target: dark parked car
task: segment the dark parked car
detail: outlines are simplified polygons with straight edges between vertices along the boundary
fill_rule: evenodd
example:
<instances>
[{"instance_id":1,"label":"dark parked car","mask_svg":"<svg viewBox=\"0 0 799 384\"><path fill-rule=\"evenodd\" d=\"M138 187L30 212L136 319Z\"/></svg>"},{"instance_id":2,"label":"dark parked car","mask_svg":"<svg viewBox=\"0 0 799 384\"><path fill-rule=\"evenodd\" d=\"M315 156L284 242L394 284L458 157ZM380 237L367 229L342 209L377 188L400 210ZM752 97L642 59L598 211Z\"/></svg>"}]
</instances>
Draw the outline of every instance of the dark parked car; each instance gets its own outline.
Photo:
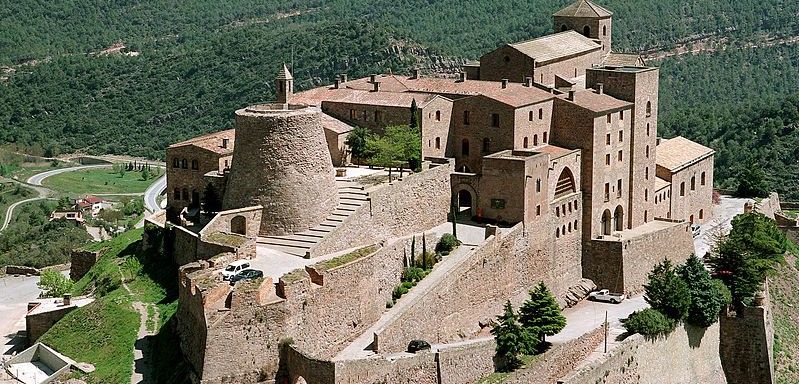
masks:
<instances>
[{"instance_id":1,"label":"dark parked car","mask_svg":"<svg viewBox=\"0 0 799 384\"><path fill-rule=\"evenodd\" d=\"M423 340L413 340L409 343L407 351L410 353L415 353L419 351L431 349L431 345L427 342Z\"/></svg>"},{"instance_id":2,"label":"dark parked car","mask_svg":"<svg viewBox=\"0 0 799 384\"><path fill-rule=\"evenodd\" d=\"M261 270L249 269L245 269L234 275L230 277L230 281L231 285L239 281L246 280L250 280L259 278L263 277L263 273Z\"/></svg>"}]
</instances>

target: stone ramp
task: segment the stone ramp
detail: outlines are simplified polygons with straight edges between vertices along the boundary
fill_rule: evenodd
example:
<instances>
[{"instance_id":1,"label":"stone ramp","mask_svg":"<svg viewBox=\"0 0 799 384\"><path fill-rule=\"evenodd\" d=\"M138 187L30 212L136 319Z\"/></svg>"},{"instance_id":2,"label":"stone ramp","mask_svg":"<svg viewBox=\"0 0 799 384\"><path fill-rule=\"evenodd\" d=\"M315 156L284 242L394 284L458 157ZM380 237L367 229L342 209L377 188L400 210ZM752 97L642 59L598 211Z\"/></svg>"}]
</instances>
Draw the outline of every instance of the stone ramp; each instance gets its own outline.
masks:
<instances>
[{"instance_id":1,"label":"stone ramp","mask_svg":"<svg viewBox=\"0 0 799 384\"><path fill-rule=\"evenodd\" d=\"M257 241L258 245L293 255L303 257L329 234L337 228L359 208L368 202L369 196L362 185L349 181L337 181L339 201L338 205L325 220L309 230L288 235L259 237Z\"/></svg>"}]
</instances>

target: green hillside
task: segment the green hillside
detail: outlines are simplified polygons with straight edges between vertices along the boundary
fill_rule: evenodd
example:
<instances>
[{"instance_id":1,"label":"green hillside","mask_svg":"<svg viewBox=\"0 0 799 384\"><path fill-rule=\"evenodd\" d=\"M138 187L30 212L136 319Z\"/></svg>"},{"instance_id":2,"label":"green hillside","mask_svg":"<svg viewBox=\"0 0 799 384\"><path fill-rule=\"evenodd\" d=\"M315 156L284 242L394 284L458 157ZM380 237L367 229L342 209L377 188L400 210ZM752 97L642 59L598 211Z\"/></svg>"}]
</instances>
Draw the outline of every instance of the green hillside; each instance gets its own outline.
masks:
<instances>
[{"instance_id":1,"label":"green hillside","mask_svg":"<svg viewBox=\"0 0 799 384\"><path fill-rule=\"evenodd\" d=\"M10 2L0 14L0 68L0 109L0 143L14 143L20 150L52 154L82 150L94 154L107 153L163 158L166 145L202 133L229 127L234 109L273 98L272 77L282 62L292 64L298 90L330 82L336 74L346 72L352 77L390 70L401 73L416 65L438 69L454 69L461 60L473 59L501 44L543 35L551 31L551 14L572 0L497 1L479 0L310 0L278 1L233 0L225 2L194 0L177 2L161 0L126 1L71 0L55 2L38 1ZM681 134L718 149L719 181L730 179L729 166L749 160L770 161L761 150L754 151L729 141L732 127L745 121L757 126L759 119L750 119L758 110L781 103L795 86L799 68L799 46L794 38L782 44L766 43L772 39L799 34L799 3L781 0L744 1L701 0L605 0L599 2L614 12L614 48L631 51L666 49L702 38L710 41L715 52L669 58L654 64L662 67L661 106L661 133ZM124 54L92 55L117 43L125 44ZM792 146L780 134L759 145ZM769 169L772 180L784 176Z\"/></svg>"}]
</instances>

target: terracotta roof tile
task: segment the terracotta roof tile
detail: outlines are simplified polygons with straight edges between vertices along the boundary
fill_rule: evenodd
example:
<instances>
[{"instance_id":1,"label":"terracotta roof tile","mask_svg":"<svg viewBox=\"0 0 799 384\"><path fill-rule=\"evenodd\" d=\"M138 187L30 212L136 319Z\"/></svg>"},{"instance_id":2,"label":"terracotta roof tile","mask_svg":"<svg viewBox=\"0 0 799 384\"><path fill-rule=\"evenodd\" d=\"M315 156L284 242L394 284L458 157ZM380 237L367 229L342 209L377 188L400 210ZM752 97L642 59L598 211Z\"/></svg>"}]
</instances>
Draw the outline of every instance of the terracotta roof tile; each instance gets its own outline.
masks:
<instances>
[{"instance_id":1,"label":"terracotta roof tile","mask_svg":"<svg viewBox=\"0 0 799 384\"><path fill-rule=\"evenodd\" d=\"M346 133L351 131L355 128L325 113L321 113L321 119L323 128L330 130L339 134Z\"/></svg>"},{"instance_id":2,"label":"terracotta roof tile","mask_svg":"<svg viewBox=\"0 0 799 384\"><path fill-rule=\"evenodd\" d=\"M223 155L232 153L234 146L235 129L230 129L222 131L214 132L209 134L193 138L185 141L170 145L169 148L173 148L187 146L191 145L200 148ZM223 139L228 139L228 143L227 148L222 148L221 144Z\"/></svg>"},{"instance_id":3,"label":"terracotta roof tile","mask_svg":"<svg viewBox=\"0 0 799 384\"><path fill-rule=\"evenodd\" d=\"M551 155L551 159L555 159L576 151L577 150L564 148L552 145L544 145L539 147L533 148L533 150L539 152L543 153L547 153Z\"/></svg>"},{"instance_id":4,"label":"terracotta roof tile","mask_svg":"<svg viewBox=\"0 0 799 384\"><path fill-rule=\"evenodd\" d=\"M567 94L560 95L560 97L568 102L596 113L603 113L630 108L634 105L626 101L620 100L606 94L599 94L591 90L576 90L574 100L567 100Z\"/></svg>"},{"instance_id":5,"label":"terracotta roof tile","mask_svg":"<svg viewBox=\"0 0 799 384\"><path fill-rule=\"evenodd\" d=\"M598 17L603 18L612 16L613 13L606 9L588 0L579 0L556 12L553 16L560 17L585 17L589 18L594 17Z\"/></svg>"},{"instance_id":6,"label":"terracotta roof tile","mask_svg":"<svg viewBox=\"0 0 799 384\"><path fill-rule=\"evenodd\" d=\"M517 50L523 54L536 60L536 63L541 64L601 49L601 45L577 32L572 30L508 45Z\"/></svg>"},{"instance_id":7,"label":"terracotta roof tile","mask_svg":"<svg viewBox=\"0 0 799 384\"><path fill-rule=\"evenodd\" d=\"M387 92L381 91L377 92L365 91L353 91L348 95L336 100L329 100L335 102L355 104L360 104L382 106L410 108L413 100L416 100L417 106L421 108L437 96L423 93L399 92Z\"/></svg>"},{"instance_id":8,"label":"terracotta roof tile","mask_svg":"<svg viewBox=\"0 0 799 384\"><path fill-rule=\"evenodd\" d=\"M656 150L656 164L674 172L703 158L714 153L714 150L680 136L667 140L662 140Z\"/></svg>"},{"instance_id":9,"label":"terracotta roof tile","mask_svg":"<svg viewBox=\"0 0 799 384\"><path fill-rule=\"evenodd\" d=\"M603 65L610 66L645 66L645 63L643 59L640 54L618 53L612 53L614 52L608 54L603 62Z\"/></svg>"}]
</instances>

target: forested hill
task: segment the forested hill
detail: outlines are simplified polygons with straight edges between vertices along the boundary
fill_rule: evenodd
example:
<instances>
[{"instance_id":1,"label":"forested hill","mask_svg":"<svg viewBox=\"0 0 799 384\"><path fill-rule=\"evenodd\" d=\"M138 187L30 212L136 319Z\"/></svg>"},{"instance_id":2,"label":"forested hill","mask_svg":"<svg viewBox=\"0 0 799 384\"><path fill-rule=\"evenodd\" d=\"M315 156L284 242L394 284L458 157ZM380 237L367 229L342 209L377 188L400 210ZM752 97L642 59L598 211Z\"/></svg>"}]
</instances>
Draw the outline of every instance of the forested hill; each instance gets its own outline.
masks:
<instances>
[{"instance_id":1,"label":"forested hill","mask_svg":"<svg viewBox=\"0 0 799 384\"><path fill-rule=\"evenodd\" d=\"M462 60L473 59L501 44L550 33L552 13L572 0L227 0L114 0L7 1L0 13L0 143L14 143L21 149L38 155L81 150L93 153L118 153L161 158L168 143L229 126L234 109L272 98L272 78L282 62L292 63L298 89L330 82L333 75L347 71L351 77L389 70L401 72L418 65L434 70L455 68ZM712 42L712 52L674 57L650 64L661 66L661 133L682 134L719 150L719 175L728 180L727 169L745 157L764 155L726 143L729 131L769 106L779 105L796 86L799 78L799 45L789 39L787 44L765 44L772 39L799 34L799 2L782 0L596 0L614 12L614 49L622 51L645 51L668 48L699 39ZM789 146L788 137L776 135L761 145ZM102 51L115 46L119 52Z\"/></svg>"}]
</instances>

